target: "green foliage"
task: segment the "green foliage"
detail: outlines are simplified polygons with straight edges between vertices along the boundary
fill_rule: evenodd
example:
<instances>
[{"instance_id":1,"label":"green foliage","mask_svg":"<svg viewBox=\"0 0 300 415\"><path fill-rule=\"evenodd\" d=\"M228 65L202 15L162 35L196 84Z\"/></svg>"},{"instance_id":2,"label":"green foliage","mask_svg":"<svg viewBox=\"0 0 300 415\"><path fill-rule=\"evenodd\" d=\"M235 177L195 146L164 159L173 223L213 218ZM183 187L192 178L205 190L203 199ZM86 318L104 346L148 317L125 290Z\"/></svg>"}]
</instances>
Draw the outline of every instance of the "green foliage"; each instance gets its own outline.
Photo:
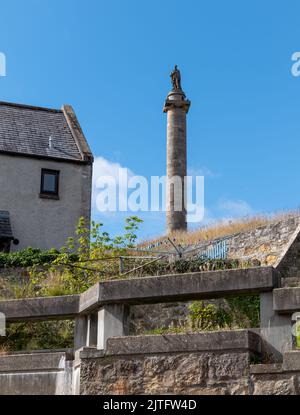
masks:
<instances>
[{"instance_id":1,"label":"green foliage","mask_svg":"<svg viewBox=\"0 0 300 415\"><path fill-rule=\"evenodd\" d=\"M136 242L137 237L136 233L139 224L143 221L137 217L133 216L126 219L125 222L124 235L112 237L107 232L103 231L103 224L98 224L92 221L91 228L87 227L83 218L80 219L74 238L68 238L67 244L61 250L53 261L43 267L42 271L38 265L31 268L31 283L35 288L35 294L41 296L72 294L84 292L98 281L118 276L120 272L119 267L119 257L125 254L127 249L134 247Z\"/></svg>"},{"instance_id":2,"label":"green foliage","mask_svg":"<svg viewBox=\"0 0 300 415\"><path fill-rule=\"evenodd\" d=\"M161 261L150 264L145 266L141 269L131 274L131 275L140 277L150 275L160 275L181 273L209 271L222 270L226 269L247 268L253 264L239 261L240 260L207 259L202 258L200 259L184 259L178 260L172 263L168 261Z\"/></svg>"},{"instance_id":3,"label":"green foliage","mask_svg":"<svg viewBox=\"0 0 300 415\"><path fill-rule=\"evenodd\" d=\"M72 264L75 262L83 262L87 259L91 259L98 254L110 251L122 251L135 246L137 236L135 232L138 230L138 225L144 221L135 216L133 216L125 219L124 235L118 236L113 238L106 232L102 231L103 224L98 224L92 221L91 229L86 225L84 219L81 218L76 230L76 238L69 237L66 244L60 251L53 249L44 251L34 248L28 248L18 252L8 253L0 253L0 268L17 268L38 267L49 266L49 264Z\"/></svg>"},{"instance_id":4,"label":"green foliage","mask_svg":"<svg viewBox=\"0 0 300 415\"><path fill-rule=\"evenodd\" d=\"M106 232L102 230L103 224L92 223L91 228L85 225L84 219L80 219L74 238L69 238L65 246L60 251L52 250L44 252L37 249L30 248L21 252L10 254L0 254L0 267L30 267L30 281L26 284L11 287L15 298L19 298L39 296L53 296L73 294L84 292L99 280L119 275L119 256L124 254L128 248L134 247L137 238L136 233L138 226L142 221L135 216L126 219L125 224L124 234L113 238ZM66 321L57 322L41 322L33 323L29 322L8 325L7 337L0 339L0 345L3 349L16 350L50 349L72 347L74 322Z\"/></svg>"},{"instance_id":5,"label":"green foliage","mask_svg":"<svg viewBox=\"0 0 300 415\"><path fill-rule=\"evenodd\" d=\"M298 322L296 325L296 348L299 349L300 349L300 325Z\"/></svg>"},{"instance_id":6,"label":"green foliage","mask_svg":"<svg viewBox=\"0 0 300 415\"><path fill-rule=\"evenodd\" d=\"M259 327L260 313L260 307L259 296L241 296L217 301L213 304L208 301L195 301L190 303L189 307L188 321L179 327L157 328L146 332L146 334L156 334L161 335L165 334L193 332L226 329L234 329L255 328Z\"/></svg>"},{"instance_id":7,"label":"green foliage","mask_svg":"<svg viewBox=\"0 0 300 415\"><path fill-rule=\"evenodd\" d=\"M218 307L213 304L206 304L202 301L194 301L189 307L190 312L189 316L193 330L201 331L202 330L214 330L222 328L257 328L260 324L260 305L259 296L239 296L226 299L223 306Z\"/></svg>"},{"instance_id":8,"label":"green foliage","mask_svg":"<svg viewBox=\"0 0 300 415\"><path fill-rule=\"evenodd\" d=\"M98 281L108 279L120 277L119 262L119 257L127 254L129 248L133 248L136 243L138 226L143 221L134 216L126 219L123 235L112 237L103 230L103 225L93 222L90 227L85 224L84 219L80 220L74 238L69 238L65 246L59 251L55 250L45 251L30 248L17 253L7 254L0 254L0 267L30 267L30 280L28 284L14 287L14 298L20 298L38 296L54 296L80 293L85 291ZM230 328L259 327L259 296L246 296L227 299L221 307L201 301L194 301L189 308L189 315L190 327L174 327L166 329L159 328L152 331L152 334L181 333L187 331L217 330L221 328ZM61 322L47 322L11 324L8 328L8 337L0 341L0 345L14 350L58 348L72 347L73 323L68 321ZM251 266L251 263L242 263L237 260L218 260L190 259L173 262L161 261L148 265L130 275L138 276L171 274L239 268ZM129 269L133 268L131 262Z\"/></svg>"},{"instance_id":9,"label":"green foliage","mask_svg":"<svg viewBox=\"0 0 300 415\"><path fill-rule=\"evenodd\" d=\"M260 299L258 295L254 295L250 296L240 296L229 298L227 300L233 319L241 328L256 328L260 326Z\"/></svg>"},{"instance_id":10,"label":"green foliage","mask_svg":"<svg viewBox=\"0 0 300 415\"><path fill-rule=\"evenodd\" d=\"M51 262L57 258L60 252L54 249L47 251L42 251L38 249L28 248L19 252L9 253L0 253L0 268L6 268L29 267L38 265L42 266Z\"/></svg>"},{"instance_id":11,"label":"green foliage","mask_svg":"<svg viewBox=\"0 0 300 415\"><path fill-rule=\"evenodd\" d=\"M194 301L189 307L190 312L189 317L191 322L192 330L196 331L200 331L211 330L222 328L229 326L232 322L232 318L230 314L226 311L218 308L213 304L209 304L205 305L204 301Z\"/></svg>"},{"instance_id":12,"label":"green foliage","mask_svg":"<svg viewBox=\"0 0 300 415\"><path fill-rule=\"evenodd\" d=\"M0 345L3 350L16 350L20 351L27 350L39 350L52 349L73 348L73 341L74 321L54 321L52 322L37 322L15 323L9 324L7 328L7 333L6 337L0 337Z\"/></svg>"},{"instance_id":13,"label":"green foliage","mask_svg":"<svg viewBox=\"0 0 300 415\"><path fill-rule=\"evenodd\" d=\"M168 328L158 328L151 330L148 331L144 334L149 335L155 335L174 334L180 334L185 332L186 331L184 327L172 327Z\"/></svg>"}]
</instances>

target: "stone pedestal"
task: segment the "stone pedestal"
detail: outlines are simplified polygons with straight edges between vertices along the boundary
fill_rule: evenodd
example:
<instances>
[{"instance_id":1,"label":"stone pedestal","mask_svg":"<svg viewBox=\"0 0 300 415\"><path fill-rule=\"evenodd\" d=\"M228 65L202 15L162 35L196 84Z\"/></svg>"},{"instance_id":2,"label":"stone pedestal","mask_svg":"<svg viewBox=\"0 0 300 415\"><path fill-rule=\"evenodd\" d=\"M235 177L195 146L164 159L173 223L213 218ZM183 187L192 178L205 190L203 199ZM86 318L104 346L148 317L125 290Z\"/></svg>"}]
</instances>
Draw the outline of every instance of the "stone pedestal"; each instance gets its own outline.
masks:
<instances>
[{"instance_id":1,"label":"stone pedestal","mask_svg":"<svg viewBox=\"0 0 300 415\"><path fill-rule=\"evenodd\" d=\"M169 93L165 103L164 110L168 117L167 128L167 213L167 233L169 234L175 231L187 231L187 226L185 200L186 192L184 180L187 175L187 155L186 132L186 116L190 107L190 101L186 99L185 93L181 90L173 91Z\"/></svg>"}]
</instances>

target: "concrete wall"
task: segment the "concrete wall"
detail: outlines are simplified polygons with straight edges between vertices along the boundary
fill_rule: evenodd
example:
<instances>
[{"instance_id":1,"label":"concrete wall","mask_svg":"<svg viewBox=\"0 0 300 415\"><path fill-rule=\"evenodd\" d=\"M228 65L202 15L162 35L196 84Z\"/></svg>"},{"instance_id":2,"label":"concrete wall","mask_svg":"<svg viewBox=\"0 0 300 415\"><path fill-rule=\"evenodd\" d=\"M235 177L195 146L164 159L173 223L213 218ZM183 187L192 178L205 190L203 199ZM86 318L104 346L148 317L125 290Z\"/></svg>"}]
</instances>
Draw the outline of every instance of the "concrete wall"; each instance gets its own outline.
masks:
<instances>
[{"instance_id":1,"label":"concrete wall","mask_svg":"<svg viewBox=\"0 0 300 415\"><path fill-rule=\"evenodd\" d=\"M0 155L0 209L9 211L12 225L13 234L21 243L17 246L12 245L12 250L20 250L30 246L43 249L58 248L65 244L67 238L74 235L74 231L80 217L90 218L91 200L91 187L92 165L78 164L4 155ZM60 170L59 200L42 199L39 197L41 180L41 168Z\"/></svg>"},{"instance_id":2,"label":"concrete wall","mask_svg":"<svg viewBox=\"0 0 300 415\"><path fill-rule=\"evenodd\" d=\"M70 395L74 394L74 386L73 371L74 363L71 356L64 352L46 352L44 353L31 353L0 356L0 395Z\"/></svg>"}]
</instances>

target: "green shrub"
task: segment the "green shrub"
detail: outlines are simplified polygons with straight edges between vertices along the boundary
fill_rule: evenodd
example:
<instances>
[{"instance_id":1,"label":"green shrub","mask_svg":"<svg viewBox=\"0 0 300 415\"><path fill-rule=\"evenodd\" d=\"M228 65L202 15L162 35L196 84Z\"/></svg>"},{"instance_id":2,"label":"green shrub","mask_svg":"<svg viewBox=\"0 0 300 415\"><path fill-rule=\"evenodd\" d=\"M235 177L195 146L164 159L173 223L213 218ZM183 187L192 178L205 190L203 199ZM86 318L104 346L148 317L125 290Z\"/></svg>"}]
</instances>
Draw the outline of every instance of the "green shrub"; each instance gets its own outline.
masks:
<instances>
[{"instance_id":1,"label":"green shrub","mask_svg":"<svg viewBox=\"0 0 300 415\"><path fill-rule=\"evenodd\" d=\"M205 305L204 301L194 301L189 307L189 318L191 322L192 330L196 331L213 330L230 326L232 322L232 316L226 311L222 309L218 309L214 304L209 304Z\"/></svg>"},{"instance_id":2,"label":"green shrub","mask_svg":"<svg viewBox=\"0 0 300 415\"><path fill-rule=\"evenodd\" d=\"M240 296L229 298L227 300L233 319L239 327L244 328L256 328L260 326L260 297L257 295L253 295L251 296Z\"/></svg>"},{"instance_id":3,"label":"green shrub","mask_svg":"<svg viewBox=\"0 0 300 415\"><path fill-rule=\"evenodd\" d=\"M56 259L59 255L59 251L54 249L49 250L47 251L43 251L39 249L29 248L18 252L8 253L0 253L0 268L23 268L34 266L42 266L50 263Z\"/></svg>"},{"instance_id":4,"label":"green shrub","mask_svg":"<svg viewBox=\"0 0 300 415\"><path fill-rule=\"evenodd\" d=\"M66 246L59 250L43 251L31 248L16 253L6 254L0 254L0 268L25 267L30 268L30 282L15 287L11 283L11 290L15 293L14 297L21 298L39 296L52 296L81 293L101 279L113 275L119 275L119 267L118 258L129 248L133 247L137 237L135 233L141 220L136 217L126 218L124 235L111 238L107 232L103 232L101 224L92 223L91 229L85 226L84 219L80 219L75 238L69 238ZM74 322L69 321L53 322L30 322L14 324L10 324L7 329L7 336L0 340L0 345L3 350L25 350L63 348L72 347ZM118 260L111 263L110 258Z\"/></svg>"},{"instance_id":5,"label":"green shrub","mask_svg":"<svg viewBox=\"0 0 300 415\"><path fill-rule=\"evenodd\" d=\"M2 350L17 350L15 351L35 350L56 349L73 348L73 343L74 321L51 321L49 322L30 322L14 323L8 324L7 328L6 337L0 337L0 345Z\"/></svg>"},{"instance_id":6,"label":"green shrub","mask_svg":"<svg viewBox=\"0 0 300 415\"><path fill-rule=\"evenodd\" d=\"M211 330L223 328L256 328L260 326L260 305L259 296L255 295L250 296L239 296L225 299L225 305L220 308L213 304L206 304L202 301L194 301L189 307L189 317L193 330Z\"/></svg>"},{"instance_id":7,"label":"green shrub","mask_svg":"<svg viewBox=\"0 0 300 415\"><path fill-rule=\"evenodd\" d=\"M237 260L227 259L203 259L205 258L196 259L181 259L174 262L170 262L166 260L162 260L146 265L142 268L129 274L132 276L138 277L151 276L159 276L159 275L195 272L211 271L242 268L247 268L252 266L252 262L245 262ZM134 265L128 259L126 262L126 269L130 270L134 268Z\"/></svg>"}]
</instances>

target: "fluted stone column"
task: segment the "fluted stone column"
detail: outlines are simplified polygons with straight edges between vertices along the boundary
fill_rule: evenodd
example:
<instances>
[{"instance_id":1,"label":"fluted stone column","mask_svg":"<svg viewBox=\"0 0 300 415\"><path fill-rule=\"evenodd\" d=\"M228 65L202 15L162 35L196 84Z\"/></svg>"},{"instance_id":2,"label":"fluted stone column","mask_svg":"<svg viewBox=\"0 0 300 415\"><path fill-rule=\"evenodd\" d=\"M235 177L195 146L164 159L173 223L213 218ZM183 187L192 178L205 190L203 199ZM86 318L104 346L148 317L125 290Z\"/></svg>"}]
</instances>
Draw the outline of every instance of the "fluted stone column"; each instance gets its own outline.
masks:
<instances>
[{"instance_id":1,"label":"fluted stone column","mask_svg":"<svg viewBox=\"0 0 300 415\"><path fill-rule=\"evenodd\" d=\"M187 158L186 115L188 112L191 104L181 89L173 89L168 95L163 112L167 113L167 196L167 233L170 234L175 231L187 231L186 211L184 202L186 191L184 184L184 179L187 175ZM176 184L179 183L178 178L181 180L181 189L176 189Z\"/></svg>"}]
</instances>

